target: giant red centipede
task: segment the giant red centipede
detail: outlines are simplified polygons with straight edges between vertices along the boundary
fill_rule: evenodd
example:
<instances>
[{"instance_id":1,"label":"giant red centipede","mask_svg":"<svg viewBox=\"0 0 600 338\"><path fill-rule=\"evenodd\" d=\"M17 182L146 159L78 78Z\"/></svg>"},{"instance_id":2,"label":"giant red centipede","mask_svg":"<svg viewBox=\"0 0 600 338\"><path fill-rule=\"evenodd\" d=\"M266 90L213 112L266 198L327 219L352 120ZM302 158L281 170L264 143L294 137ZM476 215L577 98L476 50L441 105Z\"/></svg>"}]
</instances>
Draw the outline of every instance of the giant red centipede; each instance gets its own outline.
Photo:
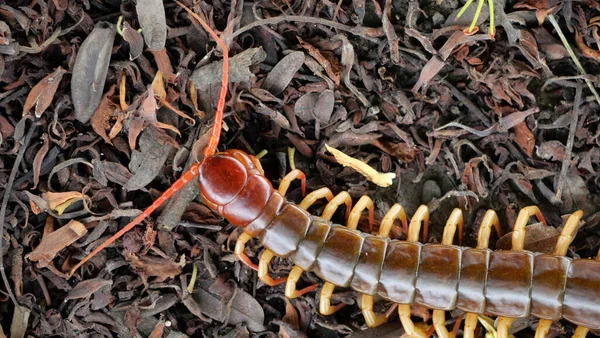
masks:
<instances>
[{"instance_id":1,"label":"giant red centipede","mask_svg":"<svg viewBox=\"0 0 600 338\"><path fill-rule=\"evenodd\" d=\"M378 235L365 234L356 230L359 218L364 209L368 209L371 224L373 219L373 202L365 196L352 208L350 194L343 192L334 197L329 189L324 188L311 193L298 205L289 202L283 197L292 180L299 178L305 191L305 175L295 169L283 179L278 191L273 189L256 158L239 150L229 150L215 154L219 138L227 85L227 48L215 33L191 11L183 7L197 19L218 43L224 53L222 86L210 140L201 161L195 164L172 186L138 217L91 253L72 269L71 274L91 257L143 220L174 193L197 176L202 199L229 222L243 229L243 233L238 239L235 250L241 261L258 270L259 278L270 286L286 282L285 295L291 299L313 290L314 285L298 291L296 285L303 271L312 271L325 281L320 298L320 312L326 315L335 312L341 305L332 306L330 300L335 286L350 287L362 294L361 306L367 325L376 326L387 320L385 315L376 315L373 310L373 296L377 295L398 305L399 318L407 334L414 337L426 337L426 332L411 321L410 303L415 303L433 309L433 326L439 338L452 336L445 327L445 311L457 308L466 312L464 337L473 337L478 314L498 315L497 327L498 337L505 338L514 319L532 315L540 319L535 337L545 337L552 322L562 318L579 326L573 336L581 338L590 330L600 330L600 254L598 260L572 259L564 257L583 212L578 211L570 215L558 241L554 254L540 254L523 250L525 226L532 215L542 223L547 223L536 206L524 208L519 214L512 237L512 250L489 250L488 244L491 227L499 228L499 221L494 211L488 211L481 224L477 248L467 248L452 245L455 229L463 227L462 212L456 208L448 220L441 244L420 244L418 239L422 224L427 230L429 216L427 207L421 206L415 213L409 223L404 210L399 204L394 205L383 218ZM290 258L295 265L288 278L273 279L268 275L267 266L274 256ZM257 238L266 249L261 256L259 266L254 265L244 253L245 244L252 238ZM400 220L407 232L407 240L392 240L387 237L394 220ZM346 227L328 221L342 203L349 212ZM329 201L321 217L311 215L306 209L321 197Z\"/></svg>"}]
</instances>

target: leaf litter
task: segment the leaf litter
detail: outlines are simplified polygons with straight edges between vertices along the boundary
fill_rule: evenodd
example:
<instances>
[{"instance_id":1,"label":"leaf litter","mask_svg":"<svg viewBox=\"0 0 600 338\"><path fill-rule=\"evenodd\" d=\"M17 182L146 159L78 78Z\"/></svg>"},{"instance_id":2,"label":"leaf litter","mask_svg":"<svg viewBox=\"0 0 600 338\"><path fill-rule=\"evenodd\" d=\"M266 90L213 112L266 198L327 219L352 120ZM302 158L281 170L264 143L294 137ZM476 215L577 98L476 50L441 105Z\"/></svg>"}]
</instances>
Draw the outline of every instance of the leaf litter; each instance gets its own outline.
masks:
<instances>
[{"instance_id":1,"label":"leaf litter","mask_svg":"<svg viewBox=\"0 0 600 338\"><path fill-rule=\"evenodd\" d=\"M526 247L541 252L550 252L567 215L581 208L585 213L569 255L593 258L599 247L600 106L589 86L597 81L599 60L598 2L495 1L496 34L493 41L487 33L490 13L484 5L475 35L464 34L475 13L474 4L456 21L460 5L454 1L412 1L406 6L396 1L299 3L236 2L194 2L192 9L220 33L231 49L229 85L221 149L240 149L253 154L268 150L261 162L274 187L293 166L307 173L309 191L326 186L335 191L348 191L355 201L367 194L376 204L376 226L391 204L401 203L409 216L423 203L432 209L429 241L439 241L448 215L457 206L465 211L465 245L474 247L479 222L487 208L497 210L506 235L490 245L505 249L519 208L538 204L551 226L528 225ZM15 337L64 335L233 336L312 336L345 337L399 336L403 333L395 316L385 327L366 330L353 294L338 289L332 299L352 304L332 316L318 315L318 294L314 292L290 301L283 297L283 286L268 287L233 256L233 243L240 233L203 205L193 185L150 217L123 240L107 248L66 281L66 271L148 205L180 176L182 168L199 159L214 110L221 74L222 52L179 7L152 0L124 3L60 1L34 2L28 7L0 4L0 182L3 266L11 278L1 290L13 290L19 308L8 302L0 311L4 331ZM389 187L379 187L355 170L343 167L325 148L326 144L352 156L360 171L393 178ZM270 267L273 274L283 277L293 267L287 259L276 259ZM573 324L563 322L551 328L552 337L572 336ZM533 335L536 323L524 322L514 337ZM255 262L262 248L251 240L246 252ZM302 275L302 286L321 282L312 273ZM391 228L395 238L405 238L399 222ZM299 201L299 190L293 185L288 198ZM414 309L420 318L431 317L425 309ZM375 305L384 310L388 304L379 300ZM359 227L367 231L366 219Z\"/></svg>"}]
</instances>

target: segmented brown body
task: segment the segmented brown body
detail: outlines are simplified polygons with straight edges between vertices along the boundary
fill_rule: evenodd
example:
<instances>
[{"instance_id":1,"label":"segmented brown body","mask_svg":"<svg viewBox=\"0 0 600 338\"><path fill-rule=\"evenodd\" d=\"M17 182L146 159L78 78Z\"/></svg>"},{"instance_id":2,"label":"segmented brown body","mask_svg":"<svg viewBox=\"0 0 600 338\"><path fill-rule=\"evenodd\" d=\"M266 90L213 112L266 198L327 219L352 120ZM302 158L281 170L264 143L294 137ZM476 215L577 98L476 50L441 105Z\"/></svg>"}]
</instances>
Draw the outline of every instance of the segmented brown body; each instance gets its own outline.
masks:
<instances>
[{"instance_id":1,"label":"segmented brown body","mask_svg":"<svg viewBox=\"0 0 600 338\"><path fill-rule=\"evenodd\" d=\"M324 280L338 286L349 287L363 294L378 295L393 302L403 304L417 303L433 309L448 310L457 308L469 312L516 318L532 315L553 321L563 318L573 323L600 331L600 261L581 259L574 260L565 257L522 251L497 251L442 245L415 243L384 238L349 229L314 216L298 206L289 202L275 190L254 164L251 157L238 150L229 150L205 161L200 167L199 182L202 196L207 203L233 224L244 228L246 233L259 239L263 246L278 256L290 259L305 271L312 271Z\"/></svg>"}]
</instances>

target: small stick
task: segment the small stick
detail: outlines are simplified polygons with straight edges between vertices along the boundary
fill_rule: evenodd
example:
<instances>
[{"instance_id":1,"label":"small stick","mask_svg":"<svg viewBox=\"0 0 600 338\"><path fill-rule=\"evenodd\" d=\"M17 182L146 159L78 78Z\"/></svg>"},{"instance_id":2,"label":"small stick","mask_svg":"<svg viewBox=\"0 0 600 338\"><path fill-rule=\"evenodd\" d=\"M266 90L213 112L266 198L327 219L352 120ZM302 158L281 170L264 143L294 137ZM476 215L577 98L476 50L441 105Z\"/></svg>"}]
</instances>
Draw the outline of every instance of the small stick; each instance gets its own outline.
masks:
<instances>
[{"instance_id":1,"label":"small stick","mask_svg":"<svg viewBox=\"0 0 600 338\"><path fill-rule=\"evenodd\" d=\"M5 216L11 191L15 180L19 165L23 159L24 153L29 144L35 128L31 125L26 135L12 168L6 188L0 209L0 274L5 285L9 296L16 308L20 309L19 305L9 283L5 270L4 265L3 255L1 254L2 250L3 242L4 230Z\"/></svg>"},{"instance_id":2,"label":"small stick","mask_svg":"<svg viewBox=\"0 0 600 338\"><path fill-rule=\"evenodd\" d=\"M174 1L184 9L206 29L211 36L223 50L223 58L222 83L215 113L214 122L208 144L204 150L204 154L203 159L199 162L193 163L185 173L155 201L132 221L95 249L70 270L69 277L80 267L91 258L129 231L136 225L140 223L174 194L183 188L183 186L194 179L198 175L200 166L205 159L214 155L218 145L222 126L223 114L228 86L228 50L225 44L206 22L195 13L178 1Z\"/></svg>"}]
</instances>

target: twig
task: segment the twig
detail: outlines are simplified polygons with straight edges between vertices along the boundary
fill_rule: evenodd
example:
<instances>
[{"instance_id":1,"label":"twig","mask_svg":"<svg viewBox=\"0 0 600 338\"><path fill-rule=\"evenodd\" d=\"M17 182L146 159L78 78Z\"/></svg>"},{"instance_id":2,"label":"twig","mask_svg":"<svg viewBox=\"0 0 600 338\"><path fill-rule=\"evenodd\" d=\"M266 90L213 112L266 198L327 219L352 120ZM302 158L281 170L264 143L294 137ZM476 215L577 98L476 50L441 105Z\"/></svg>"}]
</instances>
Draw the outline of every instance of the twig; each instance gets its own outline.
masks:
<instances>
[{"instance_id":1,"label":"twig","mask_svg":"<svg viewBox=\"0 0 600 338\"><path fill-rule=\"evenodd\" d=\"M380 37L384 35L383 28L371 28L359 26L355 27L348 26L340 23L320 18L301 16L279 16L260 20L251 23L228 35L223 35L223 39L228 44L236 37L245 32L258 26L278 24L285 21L294 22L298 22L318 24L328 26L332 28L347 32L364 37Z\"/></svg>"},{"instance_id":2,"label":"twig","mask_svg":"<svg viewBox=\"0 0 600 338\"><path fill-rule=\"evenodd\" d=\"M581 102L582 104L582 91L583 91L581 83L577 82L576 93L573 108L573 116L571 122L565 153L557 185L556 196L557 200L561 200L562 190L567 173L570 166L572 153L573 144L578 122L578 118Z\"/></svg>"},{"instance_id":3,"label":"twig","mask_svg":"<svg viewBox=\"0 0 600 338\"><path fill-rule=\"evenodd\" d=\"M564 46L567 50L569 54L579 71L581 75L586 75L586 73L566 38L561 29L553 14L547 16L549 20L552 24L557 32ZM598 104L600 104L600 96L596 90L593 84L589 79L585 79L586 83L588 87L595 97Z\"/></svg>"},{"instance_id":4,"label":"twig","mask_svg":"<svg viewBox=\"0 0 600 338\"><path fill-rule=\"evenodd\" d=\"M9 177L0 209L0 274L7 289L8 294L16 308L20 308L11 288L5 271L2 251L4 231L5 216L11 191L15 180L19 165L23 158L25 151L28 146L36 127L31 126L28 131L23 141L22 146L18 153Z\"/></svg>"}]
</instances>

